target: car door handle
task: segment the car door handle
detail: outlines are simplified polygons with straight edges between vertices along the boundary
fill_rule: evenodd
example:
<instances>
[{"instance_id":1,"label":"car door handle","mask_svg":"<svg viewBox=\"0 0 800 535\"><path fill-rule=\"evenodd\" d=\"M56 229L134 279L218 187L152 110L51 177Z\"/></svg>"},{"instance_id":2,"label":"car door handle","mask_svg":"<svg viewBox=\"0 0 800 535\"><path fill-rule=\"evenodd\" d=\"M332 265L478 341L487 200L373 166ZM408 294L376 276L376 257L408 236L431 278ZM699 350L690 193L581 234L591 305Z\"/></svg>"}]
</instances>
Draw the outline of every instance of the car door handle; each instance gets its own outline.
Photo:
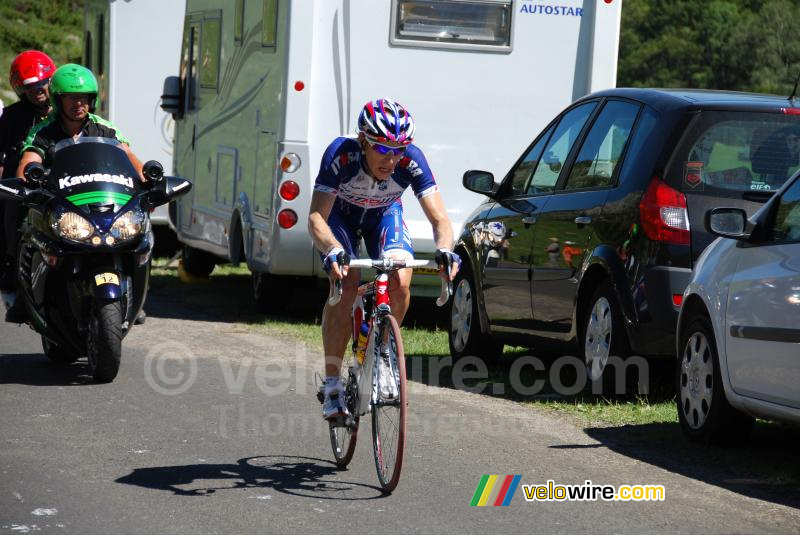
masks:
<instances>
[{"instance_id":1,"label":"car door handle","mask_svg":"<svg viewBox=\"0 0 800 535\"><path fill-rule=\"evenodd\" d=\"M579 216L574 219L575 224L579 225L586 225L591 224L592 220L593 219L589 216Z\"/></svg>"},{"instance_id":2,"label":"car door handle","mask_svg":"<svg viewBox=\"0 0 800 535\"><path fill-rule=\"evenodd\" d=\"M525 224L527 225L534 224L537 222L537 216L525 216L527 217L523 217L521 221Z\"/></svg>"}]
</instances>

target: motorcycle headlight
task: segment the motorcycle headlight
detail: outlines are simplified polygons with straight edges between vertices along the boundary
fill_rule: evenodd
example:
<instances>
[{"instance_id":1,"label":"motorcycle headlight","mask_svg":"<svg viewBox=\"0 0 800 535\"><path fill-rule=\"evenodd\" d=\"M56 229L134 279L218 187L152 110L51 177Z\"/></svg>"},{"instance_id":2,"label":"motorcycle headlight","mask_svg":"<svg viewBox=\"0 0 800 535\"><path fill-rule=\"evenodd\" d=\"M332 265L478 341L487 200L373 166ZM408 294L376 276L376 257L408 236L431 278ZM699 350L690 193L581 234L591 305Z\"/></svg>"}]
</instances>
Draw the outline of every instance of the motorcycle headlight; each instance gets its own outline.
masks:
<instances>
[{"instance_id":1,"label":"motorcycle headlight","mask_svg":"<svg viewBox=\"0 0 800 535\"><path fill-rule=\"evenodd\" d=\"M136 237L144 228L144 213L138 209L133 209L120 216L113 224L110 230L110 234L118 241L124 241Z\"/></svg>"},{"instance_id":2,"label":"motorcycle headlight","mask_svg":"<svg viewBox=\"0 0 800 535\"><path fill-rule=\"evenodd\" d=\"M87 219L74 212L68 211L56 214L52 214L52 218L51 222L54 232L63 238L75 241L86 241L94 234L95 228Z\"/></svg>"}]
</instances>

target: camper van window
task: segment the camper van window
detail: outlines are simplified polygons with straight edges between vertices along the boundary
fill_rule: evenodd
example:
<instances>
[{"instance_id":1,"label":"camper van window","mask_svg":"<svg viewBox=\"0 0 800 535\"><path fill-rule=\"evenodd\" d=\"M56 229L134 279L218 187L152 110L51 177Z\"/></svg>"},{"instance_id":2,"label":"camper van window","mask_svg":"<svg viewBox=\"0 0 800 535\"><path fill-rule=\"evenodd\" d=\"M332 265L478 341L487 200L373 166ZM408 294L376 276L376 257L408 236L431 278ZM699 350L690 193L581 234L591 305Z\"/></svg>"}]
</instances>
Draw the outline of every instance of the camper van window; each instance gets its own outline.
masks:
<instances>
[{"instance_id":1,"label":"camper van window","mask_svg":"<svg viewBox=\"0 0 800 535\"><path fill-rule=\"evenodd\" d=\"M511 43L511 26L512 4L510 0L505 1L491 0L471 2L448 0L394 0L393 20L394 26L392 41L394 45L494 49L501 51L510 51Z\"/></svg>"},{"instance_id":2,"label":"camper van window","mask_svg":"<svg viewBox=\"0 0 800 535\"><path fill-rule=\"evenodd\" d=\"M187 16L185 27L184 40L182 48L182 56L180 68L181 90L184 100L184 111L196 110L197 105L197 60L199 49L198 45L199 37L199 23L191 21Z\"/></svg>"},{"instance_id":3,"label":"camper van window","mask_svg":"<svg viewBox=\"0 0 800 535\"><path fill-rule=\"evenodd\" d=\"M234 43L237 45L241 45L243 40L244 6L244 0L236 0L234 22Z\"/></svg>"},{"instance_id":4,"label":"camper van window","mask_svg":"<svg viewBox=\"0 0 800 535\"><path fill-rule=\"evenodd\" d=\"M276 45L277 23L278 0L263 0L262 9L262 46L274 47Z\"/></svg>"},{"instance_id":5,"label":"camper van window","mask_svg":"<svg viewBox=\"0 0 800 535\"><path fill-rule=\"evenodd\" d=\"M94 71L95 76L100 76L104 74L104 50L107 45L105 41L105 18L102 12L98 17L98 28L97 65Z\"/></svg>"},{"instance_id":6,"label":"camper van window","mask_svg":"<svg viewBox=\"0 0 800 535\"><path fill-rule=\"evenodd\" d=\"M92 32L87 30L85 33L85 39L84 43L85 47L84 54L84 64L88 69L93 70L92 53L93 55L92 42Z\"/></svg>"},{"instance_id":7,"label":"camper van window","mask_svg":"<svg viewBox=\"0 0 800 535\"><path fill-rule=\"evenodd\" d=\"M200 74L200 87L206 89L217 89L220 52L220 18L214 18L212 19L204 19L202 24L201 37Z\"/></svg>"}]
</instances>

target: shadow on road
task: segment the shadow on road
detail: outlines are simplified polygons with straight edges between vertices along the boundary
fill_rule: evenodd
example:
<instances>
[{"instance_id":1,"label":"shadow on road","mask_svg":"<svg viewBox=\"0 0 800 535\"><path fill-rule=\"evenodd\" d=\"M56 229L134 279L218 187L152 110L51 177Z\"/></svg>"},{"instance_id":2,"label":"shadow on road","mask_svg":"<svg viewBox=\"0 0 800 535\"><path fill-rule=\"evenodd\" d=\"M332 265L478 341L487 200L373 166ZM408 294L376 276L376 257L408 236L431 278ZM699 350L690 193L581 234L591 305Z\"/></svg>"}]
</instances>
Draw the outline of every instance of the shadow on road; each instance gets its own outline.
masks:
<instances>
[{"instance_id":1,"label":"shadow on road","mask_svg":"<svg viewBox=\"0 0 800 535\"><path fill-rule=\"evenodd\" d=\"M797 445L800 441L800 429L770 423L758 422L749 441L738 446L707 446L691 443L683 437L679 424L663 424L631 425L619 427L589 428L584 431L610 449L630 458L749 497L800 509L800 460L797 456Z\"/></svg>"},{"instance_id":2,"label":"shadow on road","mask_svg":"<svg viewBox=\"0 0 800 535\"><path fill-rule=\"evenodd\" d=\"M33 386L64 386L94 384L89 374L85 360L68 365L51 363L43 354L30 353L32 354L8 354L0 355L0 384L19 384Z\"/></svg>"},{"instance_id":3,"label":"shadow on road","mask_svg":"<svg viewBox=\"0 0 800 535\"><path fill-rule=\"evenodd\" d=\"M207 496L219 491L253 488L270 489L282 493L319 499L352 500L374 499L385 496L379 488L359 483L339 480L337 475L343 473L334 463L319 459L295 456L257 456L238 460L235 464L202 464L140 468L135 469L128 475L119 478L115 482L157 490L169 491L176 495L189 496ZM255 497L263 499L268 497Z\"/></svg>"},{"instance_id":4,"label":"shadow on road","mask_svg":"<svg viewBox=\"0 0 800 535\"><path fill-rule=\"evenodd\" d=\"M229 323L259 323L271 319L287 322L319 324L325 299L327 295L327 288L317 286L325 283L316 279L286 277L277 285L282 287L272 311L267 313L257 311L253 304L251 278L245 274L213 274L204 282L184 283L177 277L177 267L161 267L153 272L145 309L149 317L183 319ZM404 325L444 329L445 316L442 309L435 307L433 299L413 299Z\"/></svg>"}]
</instances>

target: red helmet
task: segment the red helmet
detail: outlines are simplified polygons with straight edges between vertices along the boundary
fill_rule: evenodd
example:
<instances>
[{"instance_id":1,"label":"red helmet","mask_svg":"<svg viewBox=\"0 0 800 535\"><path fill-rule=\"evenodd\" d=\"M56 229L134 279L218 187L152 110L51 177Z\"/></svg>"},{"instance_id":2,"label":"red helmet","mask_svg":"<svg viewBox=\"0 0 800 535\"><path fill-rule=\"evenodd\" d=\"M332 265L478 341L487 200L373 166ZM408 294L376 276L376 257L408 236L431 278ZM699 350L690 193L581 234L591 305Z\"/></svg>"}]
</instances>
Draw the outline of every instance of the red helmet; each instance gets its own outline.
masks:
<instances>
[{"instance_id":1,"label":"red helmet","mask_svg":"<svg viewBox=\"0 0 800 535\"><path fill-rule=\"evenodd\" d=\"M21 97L24 89L28 88L37 84L42 84L48 81L56 69L54 62L49 56L42 52L34 50L30 50L21 53L12 61L9 78L10 84L18 96Z\"/></svg>"}]
</instances>

